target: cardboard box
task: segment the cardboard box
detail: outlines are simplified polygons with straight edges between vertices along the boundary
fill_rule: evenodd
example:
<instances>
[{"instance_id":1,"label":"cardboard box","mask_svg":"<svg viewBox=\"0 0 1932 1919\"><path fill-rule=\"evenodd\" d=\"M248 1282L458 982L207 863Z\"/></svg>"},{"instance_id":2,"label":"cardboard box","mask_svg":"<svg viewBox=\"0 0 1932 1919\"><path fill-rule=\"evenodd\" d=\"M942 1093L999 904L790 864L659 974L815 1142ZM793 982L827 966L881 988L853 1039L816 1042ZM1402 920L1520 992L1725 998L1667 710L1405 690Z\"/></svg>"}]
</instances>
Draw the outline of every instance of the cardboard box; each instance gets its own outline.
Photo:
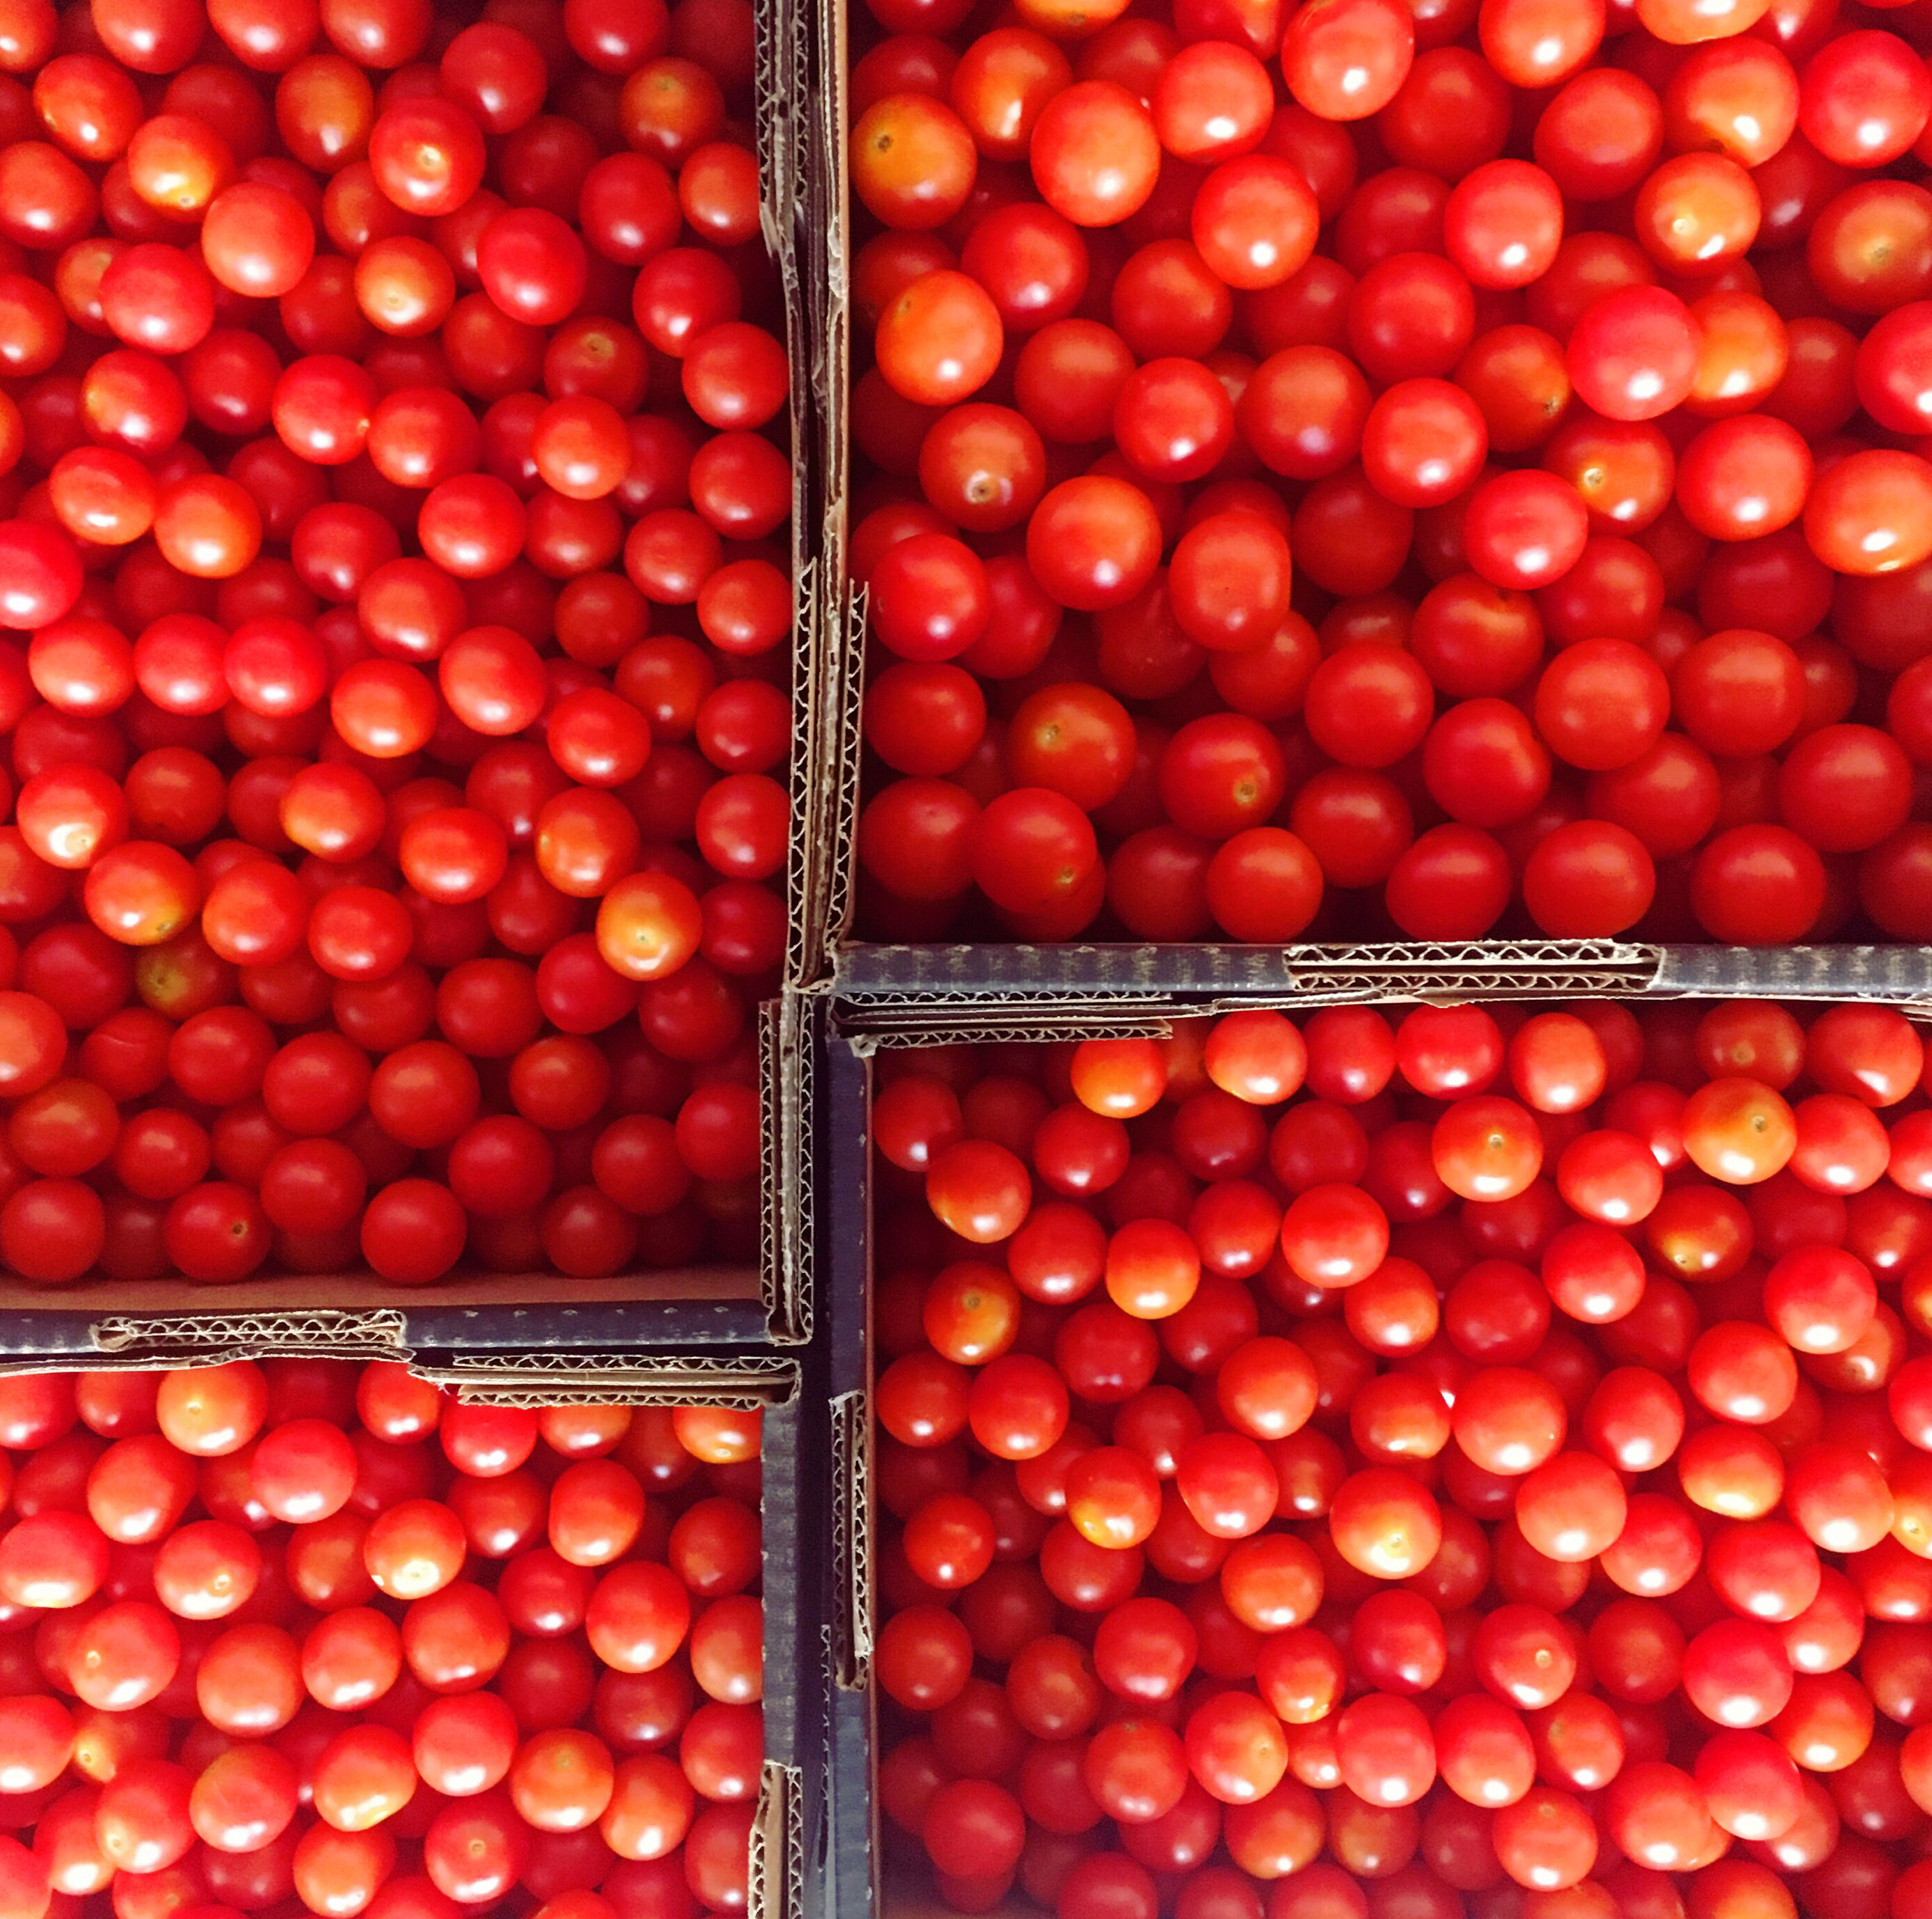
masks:
<instances>
[{"instance_id":1,"label":"cardboard box","mask_svg":"<svg viewBox=\"0 0 1932 1919\"><path fill-rule=\"evenodd\" d=\"M1275 947L1072 943L1059 945L845 945L838 950L832 991L836 1017L844 1030L910 1044L915 1039L1036 1038L1065 1031L1147 1031L1166 1017L1259 1006L1310 1008L1329 1004L1505 999L1761 997L1799 1000L1864 999L1932 1011L1932 947L1870 945L1750 948L1598 941L1484 941L1461 944L1368 944Z\"/></svg>"},{"instance_id":2,"label":"cardboard box","mask_svg":"<svg viewBox=\"0 0 1932 1919\"><path fill-rule=\"evenodd\" d=\"M880 1720L871 1667L877 1626L871 1549L874 1524L869 1325L872 1266L870 1121L872 1056L881 1049L963 1041L1012 1043L1161 1033L1174 1014L1205 1014L1267 1003L1300 1011L1345 1001L1388 1005L1470 998L1463 990L1435 990L1436 978L1462 977L1446 966L1441 975L1418 969L1328 992L1312 976L1304 992L1260 987L1244 997L1219 978L1214 994L1179 999L1155 979L1117 1017L1054 1018L1052 1002L1016 1005L976 993L894 1005L890 1021L850 1000L830 1033L822 1072L826 1146L818 1187L826 1216L820 1320L826 1355L832 1485L828 1793L830 1829L826 1875L836 1919L956 1919L922 1872L904 1872L889 1861L874 1792ZM1760 953L1728 949L1632 949L1658 958L1654 973L1604 987L1594 996L1771 997L1822 1001L1885 1000L1932 1020L1932 956L1922 949L1818 948ZM1512 994L1500 986L1490 999L1579 997L1579 989L1552 978ZM994 1911L992 1919L1042 1919L1041 1910L1016 1890ZM1011 948L1032 956L1121 953L1124 948ZM1124 950L1181 956L1253 950L1166 947Z\"/></svg>"},{"instance_id":3,"label":"cardboard box","mask_svg":"<svg viewBox=\"0 0 1932 1919\"><path fill-rule=\"evenodd\" d=\"M59 1289L32 1286L0 1272L0 1313L10 1317L9 1347L50 1354L112 1352L125 1323L175 1314L280 1312L324 1302L377 1329L390 1356L416 1346L638 1345L655 1349L762 1342L791 1346L809 1339L812 1312L803 1254L812 1067L806 1005L797 989L820 980L826 966L831 787L824 777L826 688L835 676L825 646L809 475L816 412L812 381L816 326L806 299L812 253L807 188L813 170L810 23L789 0L757 0L754 110L764 239L784 288L787 343L792 371L789 417L794 461L790 536L796 609L790 689L796 720L788 769L793 813L785 881L789 928L781 997L758 1009L764 1131L759 1260L575 1280L552 1272L500 1275L462 1266L429 1288L391 1286L365 1269L326 1275L262 1273L218 1290L174 1278L125 1285L92 1278Z\"/></svg>"},{"instance_id":4,"label":"cardboard box","mask_svg":"<svg viewBox=\"0 0 1932 1919\"><path fill-rule=\"evenodd\" d=\"M1178 1011L1204 998L1263 1005L1276 998L1316 1005L1311 986L1331 999L1383 997L1391 969L1402 975L1402 996L1624 993L1669 996L1766 993L1786 997L1876 997L1903 1004L1932 1003L1932 947L1864 946L1746 949L1616 941L1486 940L1456 944L1396 942L1276 947L1208 942L1180 945L1123 942L872 944L854 937L860 793L866 596L846 578L851 456L848 404L852 371L848 7L840 0L814 0L814 108L805 193L811 233L812 389L816 414L812 497L824 679L814 691L824 716L819 743L825 778L836 789L824 811L826 970L844 1019L878 1031L917 1029L931 1001L995 1000L1015 1018L1100 1017L1125 1004Z\"/></svg>"},{"instance_id":5,"label":"cardboard box","mask_svg":"<svg viewBox=\"0 0 1932 1919\"><path fill-rule=\"evenodd\" d=\"M430 1287L394 1286L365 1269L322 1275L264 1271L236 1284L211 1287L175 1275L129 1284L90 1276L67 1287L40 1287L0 1272L0 1350L77 1355L115 1352L130 1327L165 1324L170 1315L301 1314L304 1319L332 1317L364 1328L358 1356L404 1356L414 1347L639 1347L652 1350L758 1344L796 1346L811 1338L809 1140L815 1068L812 1023L819 1016L812 997L790 987L758 1011L763 1120L759 1261L646 1270L586 1281L548 1272L497 1275L462 1265ZM326 1314L303 1313L326 1302Z\"/></svg>"},{"instance_id":6,"label":"cardboard box","mask_svg":"<svg viewBox=\"0 0 1932 1919\"><path fill-rule=\"evenodd\" d=\"M818 1488L825 1482L821 1435L797 1359L772 1355L662 1355L644 1350L402 1353L384 1343L374 1314L212 1315L124 1325L118 1345L76 1359L20 1347L16 1316L0 1314L0 1374L100 1370L159 1370L265 1358L409 1359L412 1371L472 1403L533 1407L578 1402L664 1406L700 1404L762 1407L761 1584L764 1596L764 1767L752 1844L748 1919L813 1919L822 1910L806 1838L822 1822L825 1705L818 1623L808 1599L823 1587Z\"/></svg>"}]
</instances>

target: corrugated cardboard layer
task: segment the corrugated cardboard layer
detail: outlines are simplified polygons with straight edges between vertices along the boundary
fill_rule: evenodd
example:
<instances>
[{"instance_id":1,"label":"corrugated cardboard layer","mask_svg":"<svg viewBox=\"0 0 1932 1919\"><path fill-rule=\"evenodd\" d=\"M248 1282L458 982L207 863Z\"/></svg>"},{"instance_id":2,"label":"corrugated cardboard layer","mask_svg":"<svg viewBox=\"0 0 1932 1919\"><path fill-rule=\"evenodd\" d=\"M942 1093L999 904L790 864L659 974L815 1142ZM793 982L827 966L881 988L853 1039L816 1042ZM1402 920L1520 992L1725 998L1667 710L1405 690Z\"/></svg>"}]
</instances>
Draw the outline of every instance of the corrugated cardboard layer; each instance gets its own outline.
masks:
<instances>
[{"instance_id":1,"label":"corrugated cardboard layer","mask_svg":"<svg viewBox=\"0 0 1932 1919\"><path fill-rule=\"evenodd\" d=\"M796 1405L801 1377L796 1362L773 1356L664 1357L628 1355L544 1353L418 1356L412 1370L470 1402L534 1407L548 1404L664 1405L703 1404L771 1410Z\"/></svg>"},{"instance_id":2,"label":"corrugated cardboard layer","mask_svg":"<svg viewBox=\"0 0 1932 1919\"><path fill-rule=\"evenodd\" d=\"M1750 996L1802 999L1855 999L1932 1008L1932 947L1865 945L1759 948L1650 945L1624 942L1537 941L1448 944L1253 946L1102 944L848 945L838 953L832 991L836 1017L844 1029L881 1035L992 1036L995 1029L1136 1020L1264 1005L1309 1008L1342 1003L1503 998Z\"/></svg>"},{"instance_id":3,"label":"corrugated cardboard layer","mask_svg":"<svg viewBox=\"0 0 1932 1919\"><path fill-rule=\"evenodd\" d=\"M789 926L784 977L789 984L810 984L823 973L826 948L820 769L825 756L815 715L821 711L826 665L820 641L819 589L812 557L818 543L810 476L818 407L812 373L815 328L808 288L817 276L808 199L815 137L812 107L812 34L800 9L783 0L758 0L756 9L755 134L761 186L760 226L764 245L778 272L784 296L786 341L791 375L788 414L793 459L792 509L790 529L794 609L790 686L795 725L788 769L792 818L785 877Z\"/></svg>"},{"instance_id":4,"label":"corrugated cardboard layer","mask_svg":"<svg viewBox=\"0 0 1932 1919\"><path fill-rule=\"evenodd\" d=\"M895 995L958 998L998 990L1048 998L1141 997L1156 994L1294 995L1304 989L1312 974L1491 971L1516 972L1572 969L1639 986L1656 972L1664 948L1624 942L1540 941L1432 944L1261 946L1074 942L1048 944L952 944L848 946L839 953L834 984L841 999L868 1000Z\"/></svg>"},{"instance_id":5,"label":"corrugated cardboard layer","mask_svg":"<svg viewBox=\"0 0 1932 1919\"><path fill-rule=\"evenodd\" d=\"M848 931L854 906L853 866L857 822L860 771L858 709L862 690L863 604L848 584L846 560L850 464L848 407L851 366L850 264L847 151L848 58L846 9L836 0L817 0L812 11L813 84L806 186L810 266L807 305L812 318L811 385L814 407L812 492L823 677L818 689L823 719L819 776L824 787L823 905L827 963Z\"/></svg>"},{"instance_id":6,"label":"corrugated cardboard layer","mask_svg":"<svg viewBox=\"0 0 1932 1919\"><path fill-rule=\"evenodd\" d=\"M834 648L828 659L824 696L836 716L830 738L834 756L831 766L837 800L829 821L836 833L829 851L829 887L826 904L830 965L836 975L843 960L857 903L857 836L860 816L866 596L862 588L848 593L844 583L842 531L838 575L823 617ZM829 579L832 561L829 551L824 566Z\"/></svg>"},{"instance_id":7,"label":"corrugated cardboard layer","mask_svg":"<svg viewBox=\"0 0 1932 1919\"><path fill-rule=\"evenodd\" d=\"M760 1008L762 1266L769 1335L776 1344L792 1344L808 1342L812 1335L812 1149L817 1053L814 1022L820 1016L814 1003L800 991L788 988L779 1001Z\"/></svg>"},{"instance_id":8,"label":"corrugated cardboard layer","mask_svg":"<svg viewBox=\"0 0 1932 1919\"><path fill-rule=\"evenodd\" d=\"M339 1287L310 1280L281 1282L272 1288L196 1288L185 1301L176 1290L152 1300L140 1298L141 1289L106 1286L87 1290L88 1305L74 1289L55 1296L68 1303L50 1308L45 1293L22 1301L14 1289L0 1289L0 1358L37 1355L100 1365L98 1356L117 1351L127 1325L166 1326L190 1341L206 1325L226 1323L238 1315L302 1326L323 1319L334 1323L327 1344L339 1356L402 1359L414 1350L444 1347L478 1350L640 1346L670 1350L758 1344L766 1338L766 1319L752 1272L734 1269L728 1291L708 1299L685 1287L674 1297L655 1301L538 1300L536 1286L554 1287L555 1275L532 1276L531 1284L503 1304L473 1305L445 1301L405 1306L359 1302L349 1284ZM341 1301L340 1309L312 1310L316 1296Z\"/></svg>"}]
</instances>

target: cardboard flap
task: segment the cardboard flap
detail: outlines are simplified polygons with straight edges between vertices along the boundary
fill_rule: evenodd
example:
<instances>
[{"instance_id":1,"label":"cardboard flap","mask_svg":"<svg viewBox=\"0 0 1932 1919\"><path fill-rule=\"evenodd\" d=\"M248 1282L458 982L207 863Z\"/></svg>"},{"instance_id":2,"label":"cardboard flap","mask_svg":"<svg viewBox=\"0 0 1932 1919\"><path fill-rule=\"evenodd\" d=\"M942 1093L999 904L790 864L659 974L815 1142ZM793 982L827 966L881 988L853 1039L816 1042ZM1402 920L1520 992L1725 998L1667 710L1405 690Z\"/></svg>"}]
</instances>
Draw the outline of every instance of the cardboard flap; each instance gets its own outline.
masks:
<instances>
[{"instance_id":1,"label":"cardboard flap","mask_svg":"<svg viewBox=\"0 0 1932 1919\"><path fill-rule=\"evenodd\" d=\"M803 1781L800 1770L767 1758L763 1764L759 1795L750 1838L746 1919L796 1919L804 1904L805 1835L803 1827Z\"/></svg>"},{"instance_id":2,"label":"cardboard flap","mask_svg":"<svg viewBox=\"0 0 1932 1919\"><path fill-rule=\"evenodd\" d=\"M410 1358L406 1317L400 1309L374 1309L359 1311L320 1309L307 1312L188 1315L176 1318L114 1314L94 1322L90 1331L96 1352L116 1368L187 1367L284 1356L292 1350L344 1359L406 1360Z\"/></svg>"},{"instance_id":3,"label":"cardboard flap","mask_svg":"<svg viewBox=\"0 0 1932 1919\"><path fill-rule=\"evenodd\" d=\"M1907 1009L1932 1009L1932 947L1823 945L1772 948L1684 946L1663 947L1654 989L1658 993L1693 997L1738 996L1802 999L1836 999L1882 1001Z\"/></svg>"},{"instance_id":4,"label":"cardboard flap","mask_svg":"<svg viewBox=\"0 0 1932 1919\"><path fill-rule=\"evenodd\" d=\"M778 1002L760 1007L758 1033L764 1123L761 1131L762 1274L768 1329L773 1343L782 1345L806 1344L812 1335L813 1112L815 1065L813 1002L796 989L788 988Z\"/></svg>"},{"instance_id":5,"label":"cardboard flap","mask_svg":"<svg viewBox=\"0 0 1932 1919\"><path fill-rule=\"evenodd\" d=\"M869 1685L874 1641L871 1536L872 1428L868 1393L856 1389L838 1395L832 1401L831 1455L832 1475L835 1605L832 1623L834 1675L841 1687L862 1690Z\"/></svg>"},{"instance_id":6,"label":"cardboard flap","mask_svg":"<svg viewBox=\"0 0 1932 1919\"><path fill-rule=\"evenodd\" d=\"M614 1403L637 1405L716 1405L748 1409L788 1403L796 1398L801 1380L797 1362L775 1356L693 1357L658 1360L634 1356L540 1351L523 1353L476 1353L416 1364L417 1374L434 1383L453 1389L466 1402L511 1406Z\"/></svg>"},{"instance_id":7,"label":"cardboard flap","mask_svg":"<svg viewBox=\"0 0 1932 1919\"><path fill-rule=\"evenodd\" d=\"M825 695L831 714L829 734L835 803L826 817L830 831L827 911L828 933L834 948L831 968L836 981L856 908L856 841L860 813L866 594L865 588L850 587L844 577L842 551L835 572L827 553L825 619L829 648Z\"/></svg>"}]
</instances>

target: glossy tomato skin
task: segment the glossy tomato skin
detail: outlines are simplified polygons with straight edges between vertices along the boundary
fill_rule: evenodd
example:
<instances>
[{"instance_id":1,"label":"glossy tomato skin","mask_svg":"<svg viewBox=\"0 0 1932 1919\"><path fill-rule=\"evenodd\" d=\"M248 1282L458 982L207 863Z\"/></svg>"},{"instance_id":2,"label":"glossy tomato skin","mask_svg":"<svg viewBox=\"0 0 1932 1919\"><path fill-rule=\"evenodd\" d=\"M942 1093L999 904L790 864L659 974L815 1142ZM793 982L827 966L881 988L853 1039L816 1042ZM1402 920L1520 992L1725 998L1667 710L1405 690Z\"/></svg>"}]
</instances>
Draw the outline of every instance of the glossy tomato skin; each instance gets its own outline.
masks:
<instances>
[{"instance_id":1,"label":"glossy tomato skin","mask_svg":"<svg viewBox=\"0 0 1932 1919\"><path fill-rule=\"evenodd\" d=\"M654 0L649 20L496 23L443 35L418 5L350 5L329 20L218 5L203 62L180 8L140 6L84 50L8 29L8 74L44 138L7 134L10 227L50 250L45 284L5 261L6 367L26 401L0 407L8 646L0 728L15 740L0 845L10 945L5 972L71 1030L88 1076L136 1125L125 1152L90 1159L100 1191L62 1183L90 1146L56 1095L22 1121L30 1174L1 1257L23 1280L58 1284L77 1260L132 1281L170 1266L199 1283L369 1265L388 1284L437 1281L468 1251L483 1266L626 1268L645 1236L591 1179L586 1149L558 1164L546 1136L528 1233L452 1201L437 1143L356 1066L432 1040L482 1060L514 1056L549 1029L601 1032L636 1004L578 904L632 881L606 947L656 978L694 961L716 970L700 994L658 1002L652 1030L693 1061L716 1057L783 960L789 699L777 662L720 674L721 661L776 653L794 613L780 533L790 509L787 364L780 286L759 252L742 20L734 6L675 35ZM745 1178L743 1101L707 1092L684 1131L710 1181ZM671 1264L743 1235L743 1208L690 1206L656 1248ZM154 1070L128 1053L136 1014L180 1025L212 1014ZM559 62L594 56L600 105L564 97ZM646 592L696 620L652 646ZM208 1164L172 1117L178 1100L207 1109ZM274 329L240 326L237 299L277 301ZM258 1071L259 1018L295 1047ZM650 348L680 364L654 389ZM629 910L654 882L669 912Z\"/></svg>"},{"instance_id":2,"label":"glossy tomato skin","mask_svg":"<svg viewBox=\"0 0 1932 1919\"><path fill-rule=\"evenodd\" d=\"M126 1592L130 1566L71 1620L62 1649L79 1682L70 1706L31 1693L8 1702L10 1784L34 1806L6 1869L44 1901L50 1886L106 1887L118 1873L140 1883L123 1899L201 1889L253 1902L276 1885L356 1908L395 1878L399 1845L422 1833L426 1893L526 1884L558 1897L635 1854L730 1894L744 1874L744 1821L760 1768L758 1509L743 1469L758 1445L754 1417L686 1408L694 1455L678 1438L678 1414L616 1405L463 1410L440 1447L424 1443L443 1423L435 1391L400 1367L321 1359L49 1378L63 1395L14 1390L6 1433L23 1447L22 1506L5 1562L8 1588L67 1609L94 1540L142 1554L154 1600ZM692 1653L627 1700L570 1635L585 1620L599 1575L542 1545L542 1491L520 1543L456 1517L521 1461L555 1479L550 1530L578 1559L635 1548L651 1599L601 1616L634 1649L657 1617L698 1618ZM692 1524L640 1529L646 1482L690 1488ZM455 1578L475 1551L504 1597ZM732 1810L686 1845L708 1806ZM620 1545L602 1536L620 1507L631 1515ZM682 1734L682 1761L643 1757ZM196 1492L217 1518L187 1519ZM693 1700L694 1668L714 1703Z\"/></svg>"},{"instance_id":3,"label":"glossy tomato skin","mask_svg":"<svg viewBox=\"0 0 1932 1919\"><path fill-rule=\"evenodd\" d=\"M1640 926L1756 944L1802 937L1820 923L1819 869L1791 843L1726 841L1736 827L1777 827L1826 860L1858 851L1862 875L1833 915L1891 938L1920 923L1918 864L1892 757L1810 734L1858 719L1841 648L1891 674L1912 661L1898 626L1928 535L1918 451L1924 276L1867 257L1922 251L1925 206L1841 156L1890 152L1918 123L1922 88L1899 44L1820 20L1795 62L1730 7L1711 39L1665 0L1643 16L1655 70L1606 65L1595 11L1509 4L1397 22L1370 5L1204 14L1183 0L1170 26L1082 20L1104 39L1083 62L1060 51L1055 9L940 38L859 37L865 101L851 154L868 235L853 424L866 494L857 578L896 542L1024 534L1025 551L976 556L1024 569L1030 601L1070 618L1052 676L1122 700L1151 760L1162 734L1234 711L1286 727L1306 867L1288 885L1282 849L1244 846L1206 878L1222 833L1157 791L1090 798L1099 858L1049 906L1017 906L998 869L1010 846L968 810L1035 780L999 733L1000 695L1052 642L980 636L978 575L956 551L910 607L895 560L871 630L888 651L931 644L985 697L926 758L890 737L904 677L872 671L875 737L860 924L878 938L1286 941L1312 923L1352 938L1607 937ZM1439 739L1426 798L1442 818L1404 821L1385 791L1337 793L1336 766L1397 766L1423 735ZM986 842L978 860L898 861L882 842L914 802L946 809L954 840ZM1347 658L1360 602L1384 599L1400 665ZM1762 736L1784 785L1777 801L1708 763ZM1340 723L1334 686L1374 666L1412 683L1364 698L1364 728ZM1504 609L1512 647L1496 655L1461 629ZM1234 905L1251 871L1285 896L1250 913ZM1845 782L1870 786L1844 825L1828 816ZM1352 807L1376 827L1372 851L1333 816ZM1808 655L1814 704L1797 716L1798 650ZM1786 280L1756 263L1805 239ZM960 797L888 792L910 779L953 786ZM1811 311L1812 293L1839 302L1856 328ZM1244 59L1279 59L1274 95ZM1293 656L1305 617L1324 657ZM1844 119L1852 96L1872 101L1859 131ZM1835 599L1846 620L1814 647Z\"/></svg>"},{"instance_id":4,"label":"glossy tomato skin","mask_svg":"<svg viewBox=\"0 0 1932 1919\"><path fill-rule=\"evenodd\" d=\"M1238 1904L1327 1845L1355 1872L1375 1868L1410 1807L1435 1870L1460 1872L1460 1833L1481 1821L1508 1882L1584 1881L1599 1840L1586 1799L1600 1793L1616 1842L1692 1875L1712 1832L1797 1833L1806 1794L1792 1746L1840 1759L1904 1696L1927 1494L1916 1464L1932 1401L1864 1254L1894 1259L1895 1200L1852 1236L1832 1180L1879 1178L1875 1126L1898 1178L1915 1179L1922 1133L1910 1108L1923 1064L1904 1023L1849 1007L1815 1024L1768 1000L1688 1011L1598 1006L1222 1013L1178 1034L912 1051L880 1074L879 1188L903 1262L874 1285L887 1470L886 1687L904 1717L881 1764L881 1803L956 1910L985 1896L955 1846L955 1821L1003 1847L1066 1841L1066 1875L1153 1860L1196 1899L1218 1829L1234 1863L1208 1890ZM1817 1378L1875 1380L1840 1441L1828 1434ZM1251 1204L1276 1245L1228 1260ZM1700 1716L1677 1745L1664 1720L1681 1704ZM1087 1838L1112 1816L1120 1849Z\"/></svg>"}]
</instances>

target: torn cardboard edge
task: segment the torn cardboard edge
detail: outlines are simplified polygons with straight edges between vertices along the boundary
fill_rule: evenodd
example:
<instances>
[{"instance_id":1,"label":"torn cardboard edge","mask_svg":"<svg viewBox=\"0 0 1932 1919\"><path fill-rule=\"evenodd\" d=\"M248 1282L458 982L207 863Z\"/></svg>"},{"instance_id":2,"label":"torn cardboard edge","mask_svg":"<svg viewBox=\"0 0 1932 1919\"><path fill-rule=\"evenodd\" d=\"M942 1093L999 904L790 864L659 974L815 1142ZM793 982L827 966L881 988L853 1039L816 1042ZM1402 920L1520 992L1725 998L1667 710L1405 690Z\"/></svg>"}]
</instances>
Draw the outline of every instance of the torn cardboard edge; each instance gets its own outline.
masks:
<instances>
[{"instance_id":1,"label":"torn cardboard edge","mask_svg":"<svg viewBox=\"0 0 1932 1919\"><path fill-rule=\"evenodd\" d=\"M766 1758L761 1767L760 1791L750 1835L746 1919L788 1919L802 1911L805 1898L806 1845L803 1769Z\"/></svg>"}]
</instances>

